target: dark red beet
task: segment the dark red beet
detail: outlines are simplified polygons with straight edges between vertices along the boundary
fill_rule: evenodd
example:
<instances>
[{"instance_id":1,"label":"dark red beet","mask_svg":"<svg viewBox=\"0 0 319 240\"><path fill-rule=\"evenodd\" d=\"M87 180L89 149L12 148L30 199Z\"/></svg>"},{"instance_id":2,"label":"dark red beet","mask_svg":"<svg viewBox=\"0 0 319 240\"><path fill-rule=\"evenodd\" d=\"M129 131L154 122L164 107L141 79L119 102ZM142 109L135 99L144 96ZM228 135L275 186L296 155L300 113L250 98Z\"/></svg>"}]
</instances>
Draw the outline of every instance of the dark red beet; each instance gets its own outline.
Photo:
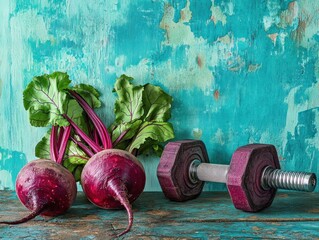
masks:
<instances>
[{"instance_id":1,"label":"dark red beet","mask_svg":"<svg viewBox=\"0 0 319 240\"><path fill-rule=\"evenodd\" d=\"M125 231L118 235L119 236L128 232L133 224L133 215L131 205L131 203L135 201L142 192L144 188L146 178L144 169L141 163L137 159L137 158L128 152L117 149L107 149L95 154L88 162L83 169L81 177L81 183L84 191L87 197L92 203L101 208L108 209L113 209L124 208L127 210L129 222Z\"/></svg>"},{"instance_id":2,"label":"dark red beet","mask_svg":"<svg viewBox=\"0 0 319 240\"><path fill-rule=\"evenodd\" d=\"M69 171L59 164L50 160L39 159L30 162L22 168L18 175L16 182L16 189L17 195L23 205L32 211L28 216L19 220L0 222L3 224L17 224L25 222L39 215L48 216L56 216L65 213L70 207L75 199L77 190L75 179Z\"/></svg>"}]
</instances>

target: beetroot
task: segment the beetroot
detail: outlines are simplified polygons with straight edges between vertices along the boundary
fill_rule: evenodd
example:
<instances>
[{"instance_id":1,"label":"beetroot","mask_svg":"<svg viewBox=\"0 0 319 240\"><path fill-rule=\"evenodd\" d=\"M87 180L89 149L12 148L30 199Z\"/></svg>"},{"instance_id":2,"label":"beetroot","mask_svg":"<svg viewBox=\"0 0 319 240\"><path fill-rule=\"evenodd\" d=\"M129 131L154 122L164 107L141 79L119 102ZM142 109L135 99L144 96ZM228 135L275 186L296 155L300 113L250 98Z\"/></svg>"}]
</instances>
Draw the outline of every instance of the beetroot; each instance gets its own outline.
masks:
<instances>
[{"instance_id":1,"label":"beetroot","mask_svg":"<svg viewBox=\"0 0 319 240\"><path fill-rule=\"evenodd\" d=\"M22 168L18 175L16 182L16 189L17 195L23 205L32 211L29 215L21 219L12 221L6 221L0 222L2 224L18 224L23 223L39 215L48 216L56 216L65 213L70 207L75 199L77 190L75 179L70 172L59 164L50 160L39 159L30 162Z\"/></svg>"},{"instance_id":2,"label":"beetroot","mask_svg":"<svg viewBox=\"0 0 319 240\"><path fill-rule=\"evenodd\" d=\"M131 204L143 191L145 183L145 171L135 156L146 153L154 152L160 155L163 148L160 143L166 142L174 137L173 126L167 121L171 115L170 111L172 98L159 87L148 84L141 86L135 86L131 83L133 79L124 75L118 78L113 89L119 95L114 105L115 120L108 129L93 109L101 106L99 99L99 93L91 86L82 84L75 86L70 86L71 81L66 73L56 72L49 75L45 74L34 78L24 92L24 106L30 115L30 123L34 126L52 126L49 141L43 138L36 148L39 158L50 158L54 161L62 164L74 174L76 181L80 178L84 191L91 202L104 209L125 208L128 214L129 224L121 235L129 231L133 221L133 216ZM49 152L51 156L43 156Z\"/></svg>"},{"instance_id":3,"label":"beetroot","mask_svg":"<svg viewBox=\"0 0 319 240\"><path fill-rule=\"evenodd\" d=\"M87 197L92 203L101 208L108 209L114 209L125 208L128 214L128 225L125 231L118 235L119 236L128 232L133 224L133 215L130 203L134 202L143 191L145 184L145 173L143 167L136 157L126 151L115 149L107 149L109 150L104 150L94 155L85 166L82 172L81 179L81 183L84 191Z\"/></svg>"}]
</instances>

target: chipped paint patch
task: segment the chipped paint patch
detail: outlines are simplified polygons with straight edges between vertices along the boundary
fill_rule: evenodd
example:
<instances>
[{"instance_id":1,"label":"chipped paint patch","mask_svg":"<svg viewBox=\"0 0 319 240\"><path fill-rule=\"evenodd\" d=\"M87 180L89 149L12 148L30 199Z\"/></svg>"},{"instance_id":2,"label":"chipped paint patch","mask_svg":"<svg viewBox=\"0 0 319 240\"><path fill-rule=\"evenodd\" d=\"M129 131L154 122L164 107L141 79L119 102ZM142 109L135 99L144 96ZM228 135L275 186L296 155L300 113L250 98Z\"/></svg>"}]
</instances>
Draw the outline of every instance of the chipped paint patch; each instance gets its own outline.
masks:
<instances>
[{"instance_id":1,"label":"chipped paint patch","mask_svg":"<svg viewBox=\"0 0 319 240\"><path fill-rule=\"evenodd\" d=\"M303 90L302 86L294 87L296 88L291 89L285 101L287 103L288 107L286 119L286 123L285 132L287 135L288 133L293 136L295 132L295 129L298 123L298 119L299 113L307 110L308 109L319 107L319 103L315 100L319 98L318 84L315 85L309 89L305 90ZM295 101L296 95L301 91L307 91L307 92L311 91L313 94L310 95L311 99L305 102L296 103Z\"/></svg>"},{"instance_id":2,"label":"chipped paint patch","mask_svg":"<svg viewBox=\"0 0 319 240\"><path fill-rule=\"evenodd\" d=\"M310 88L305 88L301 85L292 89L285 101L288 105L288 109L286 117L286 125L283 132L283 145L285 157L292 161L294 161L298 169L301 163L300 159L307 158L307 166L304 166L304 170L312 172L313 171L318 172L317 154L319 150L318 144L319 140L319 133L318 129L319 123L319 104L318 100L319 98L318 83L314 83Z\"/></svg>"},{"instance_id":3,"label":"chipped paint patch","mask_svg":"<svg viewBox=\"0 0 319 240\"><path fill-rule=\"evenodd\" d=\"M25 154L20 152L15 151L11 151L7 149L3 149L0 145L0 190L7 189L13 190L14 188L14 183L18 174L21 169L27 162Z\"/></svg>"},{"instance_id":4,"label":"chipped paint patch","mask_svg":"<svg viewBox=\"0 0 319 240\"><path fill-rule=\"evenodd\" d=\"M171 211L159 210L150 210L152 211L147 211L147 214L149 214L153 216L157 216L164 217L171 215L172 212Z\"/></svg>"},{"instance_id":5,"label":"chipped paint patch","mask_svg":"<svg viewBox=\"0 0 319 240\"><path fill-rule=\"evenodd\" d=\"M294 1L295 2L290 2L288 5L288 9L281 12L279 17L280 19L279 23L276 25L281 28L285 28L293 26L298 24L298 17L299 13L298 2Z\"/></svg>"},{"instance_id":6,"label":"chipped paint patch","mask_svg":"<svg viewBox=\"0 0 319 240\"><path fill-rule=\"evenodd\" d=\"M215 1L213 0L211 0L212 4L210 9L211 13L211 21L213 21L216 26L219 22L224 26L227 22L227 15L230 16L234 14L234 6L232 2L232 1L223 4L223 9L219 6L215 5Z\"/></svg>"},{"instance_id":7,"label":"chipped paint patch","mask_svg":"<svg viewBox=\"0 0 319 240\"><path fill-rule=\"evenodd\" d=\"M211 87L214 80L214 77L212 73L209 69L205 67L201 68L195 67L193 63L187 62L185 66L177 69L173 66L172 66L170 61L162 64L157 68L156 73L162 76L166 76L166 81L164 84L170 89L174 91L187 89L198 88L203 90L207 89Z\"/></svg>"},{"instance_id":8,"label":"chipped paint patch","mask_svg":"<svg viewBox=\"0 0 319 240\"><path fill-rule=\"evenodd\" d=\"M278 197L283 198L287 198L290 196L288 194L284 193L280 193L279 195L278 193Z\"/></svg>"},{"instance_id":9,"label":"chipped paint patch","mask_svg":"<svg viewBox=\"0 0 319 240\"><path fill-rule=\"evenodd\" d=\"M215 25L219 22L221 22L223 26L224 25L226 24L226 18L227 18L225 14L224 14L219 6L215 6L214 3L214 1L212 1L211 12L211 19L214 23Z\"/></svg>"},{"instance_id":10,"label":"chipped paint patch","mask_svg":"<svg viewBox=\"0 0 319 240\"><path fill-rule=\"evenodd\" d=\"M317 36L319 32L318 25L319 17L318 13L319 9L319 3L318 1L314 1L308 2L310 1L301 0L303 1L298 1L299 9L298 22L298 26L297 28L292 34L293 39L302 46L306 48L310 48L315 46L318 42L315 37Z\"/></svg>"},{"instance_id":11,"label":"chipped paint patch","mask_svg":"<svg viewBox=\"0 0 319 240\"><path fill-rule=\"evenodd\" d=\"M233 58L232 58L227 62L228 66L228 70L235 72L240 71L245 65L245 61L241 56L237 56Z\"/></svg>"},{"instance_id":12,"label":"chipped paint patch","mask_svg":"<svg viewBox=\"0 0 319 240\"><path fill-rule=\"evenodd\" d=\"M195 140L196 139L201 139L203 133L201 129L199 128L194 128L192 132L192 134Z\"/></svg>"},{"instance_id":13,"label":"chipped paint patch","mask_svg":"<svg viewBox=\"0 0 319 240\"><path fill-rule=\"evenodd\" d=\"M264 16L263 20L264 26L265 31L270 31L274 26L278 29L277 31L291 37L297 44L308 49L315 46L317 42L316 37L318 35L319 31L318 27L319 15L317 14L319 10L319 1L308 1L302 0L300 1L293 1L289 3L287 9L281 11L279 6L275 4L274 5L270 4L268 5L269 15Z\"/></svg>"},{"instance_id":14,"label":"chipped paint patch","mask_svg":"<svg viewBox=\"0 0 319 240\"><path fill-rule=\"evenodd\" d=\"M250 215L252 216L247 217L247 219L252 220L257 220L258 218L258 216L254 215Z\"/></svg>"},{"instance_id":15,"label":"chipped paint patch","mask_svg":"<svg viewBox=\"0 0 319 240\"><path fill-rule=\"evenodd\" d=\"M218 128L217 132L215 134L214 138L217 143L223 146L226 142L225 136L222 130L223 129Z\"/></svg>"},{"instance_id":16,"label":"chipped paint patch","mask_svg":"<svg viewBox=\"0 0 319 240\"><path fill-rule=\"evenodd\" d=\"M0 170L0 190L13 189L14 189L14 186L11 173L7 170Z\"/></svg>"},{"instance_id":17,"label":"chipped paint patch","mask_svg":"<svg viewBox=\"0 0 319 240\"><path fill-rule=\"evenodd\" d=\"M310 213L314 213L318 214L319 212L319 208L313 208L315 209L311 209L307 212Z\"/></svg>"},{"instance_id":18,"label":"chipped paint patch","mask_svg":"<svg viewBox=\"0 0 319 240\"><path fill-rule=\"evenodd\" d=\"M233 43L233 35L230 33L226 34L225 36L219 37L218 36L217 42L224 43L222 44L229 45Z\"/></svg>"},{"instance_id":19,"label":"chipped paint patch","mask_svg":"<svg viewBox=\"0 0 319 240\"><path fill-rule=\"evenodd\" d=\"M186 5L180 12L180 21L182 22L186 22L186 23L190 22L190 21L192 17L192 13L190 9L190 0L187 0Z\"/></svg>"},{"instance_id":20,"label":"chipped paint patch","mask_svg":"<svg viewBox=\"0 0 319 240\"><path fill-rule=\"evenodd\" d=\"M164 7L164 14L160 23L160 28L165 30L165 40L161 43L165 46L166 45L173 47L171 56L173 60L180 50L184 48L184 58L181 58L180 67L173 66L171 60L159 63L154 71L154 76L165 76L166 80L164 83L167 87L175 91L177 90L197 88L204 90L211 88L214 81L214 77L210 68L216 66L218 61L218 54L216 46L211 46L205 39L196 37L192 31L190 25L188 24L192 16L189 1L187 1L185 6L182 10L181 18L176 22L174 22L175 10L173 6L166 4ZM207 53L212 53L208 55Z\"/></svg>"},{"instance_id":21,"label":"chipped paint patch","mask_svg":"<svg viewBox=\"0 0 319 240\"><path fill-rule=\"evenodd\" d=\"M102 219L98 216L93 214L89 214L91 215L88 215L82 218L82 219L86 221L98 220Z\"/></svg>"},{"instance_id":22,"label":"chipped paint patch","mask_svg":"<svg viewBox=\"0 0 319 240\"><path fill-rule=\"evenodd\" d=\"M270 38L274 45L275 46L277 41L278 33L275 33L271 34L266 35Z\"/></svg>"},{"instance_id":23,"label":"chipped paint patch","mask_svg":"<svg viewBox=\"0 0 319 240\"><path fill-rule=\"evenodd\" d=\"M261 68L261 64L249 64L248 68L248 72L255 72Z\"/></svg>"},{"instance_id":24,"label":"chipped paint patch","mask_svg":"<svg viewBox=\"0 0 319 240\"><path fill-rule=\"evenodd\" d=\"M205 63L204 64L204 60L202 56L198 55L196 59L197 64L201 69Z\"/></svg>"},{"instance_id":25,"label":"chipped paint patch","mask_svg":"<svg viewBox=\"0 0 319 240\"><path fill-rule=\"evenodd\" d=\"M299 21L298 26L296 30L292 32L292 39L294 39L297 43L301 44L303 39L305 35L306 27L307 29L308 20L306 19L299 19Z\"/></svg>"},{"instance_id":26,"label":"chipped paint patch","mask_svg":"<svg viewBox=\"0 0 319 240\"><path fill-rule=\"evenodd\" d=\"M252 228L253 231L260 231L262 229L260 227L254 226Z\"/></svg>"},{"instance_id":27,"label":"chipped paint patch","mask_svg":"<svg viewBox=\"0 0 319 240\"><path fill-rule=\"evenodd\" d=\"M189 8L189 0L188 0L186 4L186 6L183 10L182 18L180 18L178 22L174 22L174 19L175 11L174 7L168 4L165 4L163 17L160 23L160 28L164 30L165 30L166 34L165 36L166 40L163 44L171 45L176 47L180 45L190 45L195 43L194 38L195 40L195 37L191 30L190 26L186 24L190 21L191 17L191 12Z\"/></svg>"},{"instance_id":28,"label":"chipped paint patch","mask_svg":"<svg viewBox=\"0 0 319 240\"><path fill-rule=\"evenodd\" d=\"M268 16L264 16L263 19L263 23L265 31L268 31L271 27L274 22L274 19L272 17Z\"/></svg>"},{"instance_id":29,"label":"chipped paint patch","mask_svg":"<svg viewBox=\"0 0 319 240\"><path fill-rule=\"evenodd\" d=\"M215 90L213 94L215 100L219 100L220 96L220 94L219 90Z\"/></svg>"}]
</instances>

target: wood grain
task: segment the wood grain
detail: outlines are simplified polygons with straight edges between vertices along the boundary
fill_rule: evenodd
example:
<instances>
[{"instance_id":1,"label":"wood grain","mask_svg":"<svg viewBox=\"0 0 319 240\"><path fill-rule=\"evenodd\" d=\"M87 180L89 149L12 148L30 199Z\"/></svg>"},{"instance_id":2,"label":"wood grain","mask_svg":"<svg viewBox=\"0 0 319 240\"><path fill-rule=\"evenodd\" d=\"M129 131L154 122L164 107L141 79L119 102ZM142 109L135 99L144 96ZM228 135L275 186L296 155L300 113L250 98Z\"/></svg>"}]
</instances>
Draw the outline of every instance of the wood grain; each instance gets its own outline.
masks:
<instances>
[{"instance_id":1,"label":"wood grain","mask_svg":"<svg viewBox=\"0 0 319 240\"><path fill-rule=\"evenodd\" d=\"M135 220L131 231L121 239L255 239L319 239L319 193L278 193L271 207L259 213L245 213L234 208L228 195L223 192L205 192L197 199L182 203L172 202L166 199L162 193L146 192L133 205ZM114 234L124 229L127 223L127 217L125 211L119 210L107 210L99 209L87 201L83 194L79 193L76 201L71 209L64 215L54 218L45 218L39 217L24 224L16 226L0 225L1 239L109 239L114 238ZM0 220L6 220L22 216L27 212L15 196L15 192L5 191L0 191Z\"/></svg>"}]
</instances>

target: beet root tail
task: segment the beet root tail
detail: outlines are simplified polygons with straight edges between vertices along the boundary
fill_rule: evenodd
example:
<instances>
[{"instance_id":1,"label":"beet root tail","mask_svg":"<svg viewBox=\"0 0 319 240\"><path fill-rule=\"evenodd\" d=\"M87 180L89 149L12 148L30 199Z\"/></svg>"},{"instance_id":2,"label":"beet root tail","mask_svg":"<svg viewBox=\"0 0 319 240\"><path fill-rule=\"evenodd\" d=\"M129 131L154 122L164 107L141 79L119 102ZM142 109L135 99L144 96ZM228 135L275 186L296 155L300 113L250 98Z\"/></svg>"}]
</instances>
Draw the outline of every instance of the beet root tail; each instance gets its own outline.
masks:
<instances>
[{"instance_id":1,"label":"beet root tail","mask_svg":"<svg viewBox=\"0 0 319 240\"><path fill-rule=\"evenodd\" d=\"M18 224L24 223L34 218L40 214L42 211L43 213L44 207L37 209L36 210L32 212L28 215L18 220L8 221L0 221L0 224L17 225Z\"/></svg>"},{"instance_id":2,"label":"beet root tail","mask_svg":"<svg viewBox=\"0 0 319 240\"><path fill-rule=\"evenodd\" d=\"M119 237L125 234L130 231L131 228L133 224L133 215L132 208L129 202L126 197L125 203L124 201L121 201L121 203L125 208L127 212L128 216L128 223L127 227L124 231L117 235L117 237Z\"/></svg>"},{"instance_id":3,"label":"beet root tail","mask_svg":"<svg viewBox=\"0 0 319 240\"><path fill-rule=\"evenodd\" d=\"M123 205L127 212L128 216L128 224L125 230L117 235L117 237L119 237L129 232L133 224L133 214L132 207L127 197L127 193L126 188L122 181L118 179L113 179L108 182L108 186L112 189L114 194L114 198L116 199Z\"/></svg>"}]
</instances>

